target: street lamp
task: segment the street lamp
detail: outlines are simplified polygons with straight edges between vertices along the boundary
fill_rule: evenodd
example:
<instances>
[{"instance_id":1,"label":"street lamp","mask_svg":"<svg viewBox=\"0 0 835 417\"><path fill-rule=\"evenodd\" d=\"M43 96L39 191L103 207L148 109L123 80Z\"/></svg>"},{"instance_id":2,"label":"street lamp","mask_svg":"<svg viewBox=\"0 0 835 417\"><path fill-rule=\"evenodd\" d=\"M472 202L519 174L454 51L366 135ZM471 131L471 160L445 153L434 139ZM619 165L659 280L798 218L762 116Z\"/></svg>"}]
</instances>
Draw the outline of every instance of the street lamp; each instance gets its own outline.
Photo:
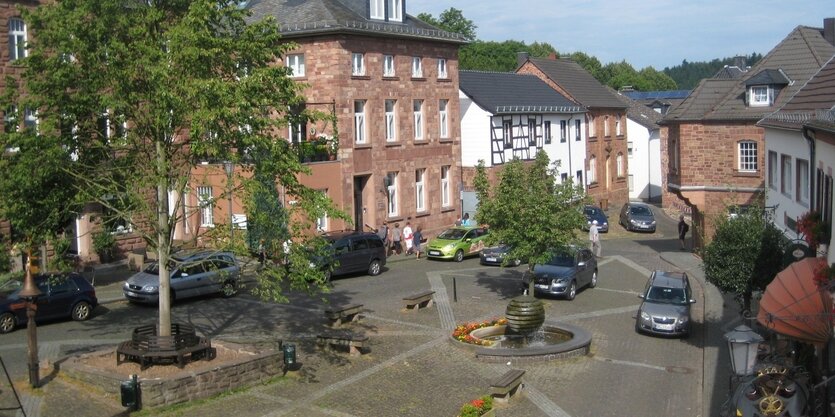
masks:
<instances>
[{"instance_id":1,"label":"street lamp","mask_svg":"<svg viewBox=\"0 0 835 417\"><path fill-rule=\"evenodd\" d=\"M745 325L740 325L723 336L727 340L732 370L735 376L739 378L753 374L757 358L757 354L759 345L764 339L749 327Z\"/></svg>"},{"instance_id":2,"label":"street lamp","mask_svg":"<svg viewBox=\"0 0 835 417\"><path fill-rule=\"evenodd\" d=\"M36 302L38 297L41 293L34 281L31 271L31 249L27 249L27 259L26 272L23 287L18 295L26 301L27 317L28 358L29 381L31 386L35 389L39 384L39 365L35 316L37 308Z\"/></svg>"},{"instance_id":3,"label":"street lamp","mask_svg":"<svg viewBox=\"0 0 835 417\"><path fill-rule=\"evenodd\" d=\"M230 244L233 240L234 234L234 221L232 204L232 175L234 171L234 164L230 161L224 161L224 169L226 173L227 177L227 187L229 208L230 230Z\"/></svg>"}]
</instances>

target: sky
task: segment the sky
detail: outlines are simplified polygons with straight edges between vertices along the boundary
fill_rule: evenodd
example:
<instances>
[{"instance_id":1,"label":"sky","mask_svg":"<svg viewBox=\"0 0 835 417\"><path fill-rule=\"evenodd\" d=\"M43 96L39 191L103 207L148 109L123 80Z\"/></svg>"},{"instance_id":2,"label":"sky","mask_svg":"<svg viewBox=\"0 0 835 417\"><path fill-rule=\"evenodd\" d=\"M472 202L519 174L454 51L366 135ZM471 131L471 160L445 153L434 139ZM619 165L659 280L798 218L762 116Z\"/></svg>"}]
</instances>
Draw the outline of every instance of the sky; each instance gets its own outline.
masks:
<instances>
[{"instance_id":1,"label":"sky","mask_svg":"<svg viewBox=\"0 0 835 417\"><path fill-rule=\"evenodd\" d=\"M518 40L529 44L536 41L549 43L561 54L579 51L597 57L603 64L625 60L638 70L650 65L658 70L681 64L684 59L691 62L759 53L764 55L798 26L822 27L824 17L835 17L835 0L627 0L477 0L406 0L407 13L414 16L426 11L436 17L445 10L453 7L462 11L464 17L475 22L477 39L488 41Z\"/></svg>"}]
</instances>

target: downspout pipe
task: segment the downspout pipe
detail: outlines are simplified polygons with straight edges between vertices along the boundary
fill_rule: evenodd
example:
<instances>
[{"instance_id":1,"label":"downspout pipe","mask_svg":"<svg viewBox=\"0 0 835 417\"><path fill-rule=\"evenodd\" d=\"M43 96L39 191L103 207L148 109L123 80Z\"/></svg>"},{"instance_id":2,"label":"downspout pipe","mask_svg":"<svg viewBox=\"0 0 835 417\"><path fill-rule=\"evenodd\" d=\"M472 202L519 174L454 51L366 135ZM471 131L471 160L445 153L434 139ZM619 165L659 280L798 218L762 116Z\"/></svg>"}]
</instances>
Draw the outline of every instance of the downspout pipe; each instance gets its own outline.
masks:
<instances>
[{"instance_id":1,"label":"downspout pipe","mask_svg":"<svg viewBox=\"0 0 835 417\"><path fill-rule=\"evenodd\" d=\"M810 130L807 126L803 126L801 130L802 136L807 142L809 147L810 161L809 167L810 171L809 175L810 199L810 210L816 210L815 191L816 165L816 152L815 139L810 134Z\"/></svg>"}]
</instances>

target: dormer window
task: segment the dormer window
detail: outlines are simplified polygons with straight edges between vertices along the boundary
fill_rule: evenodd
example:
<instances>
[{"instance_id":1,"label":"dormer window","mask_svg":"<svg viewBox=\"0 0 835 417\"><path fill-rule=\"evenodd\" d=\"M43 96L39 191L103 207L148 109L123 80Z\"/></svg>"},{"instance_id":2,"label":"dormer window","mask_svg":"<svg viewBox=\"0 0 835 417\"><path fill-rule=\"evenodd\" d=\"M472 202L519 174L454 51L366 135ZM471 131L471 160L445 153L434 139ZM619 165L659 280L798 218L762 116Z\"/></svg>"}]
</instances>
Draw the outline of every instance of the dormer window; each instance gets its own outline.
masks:
<instances>
[{"instance_id":1,"label":"dormer window","mask_svg":"<svg viewBox=\"0 0 835 417\"><path fill-rule=\"evenodd\" d=\"M765 107L774 105L777 96L782 88L793 83L782 70L766 69L748 79L745 84L746 88L747 102L749 107Z\"/></svg>"},{"instance_id":2,"label":"dormer window","mask_svg":"<svg viewBox=\"0 0 835 417\"><path fill-rule=\"evenodd\" d=\"M389 21L402 22L403 18L403 0L388 0L388 4L387 17Z\"/></svg>"},{"instance_id":3,"label":"dormer window","mask_svg":"<svg viewBox=\"0 0 835 417\"><path fill-rule=\"evenodd\" d=\"M754 107L763 106L768 106L772 105L773 101L773 89L768 86L753 86L749 88L749 100L750 106Z\"/></svg>"},{"instance_id":4,"label":"dormer window","mask_svg":"<svg viewBox=\"0 0 835 417\"><path fill-rule=\"evenodd\" d=\"M377 20L385 20L385 0L370 0L370 18Z\"/></svg>"},{"instance_id":5,"label":"dormer window","mask_svg":"<svg viewBox=\"0 0 835 417\"><path fill-rule=\"evenodd\" d=\"M402 22L403 18L403 0L370 0L369 9L369 18L375 20L381 20L398 22Z\"/></svg>"}]
</instances>

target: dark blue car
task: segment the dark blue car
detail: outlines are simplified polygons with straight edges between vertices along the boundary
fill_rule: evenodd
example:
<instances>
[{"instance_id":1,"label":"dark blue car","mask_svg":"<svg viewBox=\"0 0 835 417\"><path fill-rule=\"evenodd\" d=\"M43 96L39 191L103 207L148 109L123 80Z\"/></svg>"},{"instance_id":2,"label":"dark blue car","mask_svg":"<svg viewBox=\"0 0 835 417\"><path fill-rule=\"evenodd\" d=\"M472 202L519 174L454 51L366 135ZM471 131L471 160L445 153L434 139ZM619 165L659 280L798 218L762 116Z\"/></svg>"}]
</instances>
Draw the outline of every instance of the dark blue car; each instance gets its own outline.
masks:
<instances>
[{"instance_id":1,"label":"dark blue car","mask_svg":"<svg viewBox=\"0 0 835 417\"><path fill-rule=\"evenodd\" d=\"M549 261L542 264L536 264L533 269L534 279L534 294L560 296L568 300L573 300L578 290L584 287L594 288L597 284L597 276L598 270L596 258L588 248L572 248L556 251ZM527 283L523 282L527 286Z\"/></svg>"},{"instance_id":2,"label":"dark blue car","mask_svg":"<svg viewBox=\"0 0 835 417\"><path fill-rule=\"evenodd\" d=\"M87 280L77 273L58 273L54 274L44 274L34 277L35 283L41 292L37 299L36 321L70 317L74 320L81 321L88 320L97 305L97 300L94 288ZM26 301L19 296L23 283L16 280L10 280L0 285L0 333L9 333L19 326L27 323L26 308Z\"/></svg>"},{"instance_id":3,"label":"dark blue car","mask_svg":"<svg viewBox=\"0 0 835 417\"><path fill-rule=\"evenodd\" d=\"M593 221L597 219L598 225L598 231L602 233L608 232L609 228L608 220L606 215L600 207L597 206L585 205L583 211L586 218L586 222L583 226L583 230L588 231Z\"/></svg>"}]
</instances>

